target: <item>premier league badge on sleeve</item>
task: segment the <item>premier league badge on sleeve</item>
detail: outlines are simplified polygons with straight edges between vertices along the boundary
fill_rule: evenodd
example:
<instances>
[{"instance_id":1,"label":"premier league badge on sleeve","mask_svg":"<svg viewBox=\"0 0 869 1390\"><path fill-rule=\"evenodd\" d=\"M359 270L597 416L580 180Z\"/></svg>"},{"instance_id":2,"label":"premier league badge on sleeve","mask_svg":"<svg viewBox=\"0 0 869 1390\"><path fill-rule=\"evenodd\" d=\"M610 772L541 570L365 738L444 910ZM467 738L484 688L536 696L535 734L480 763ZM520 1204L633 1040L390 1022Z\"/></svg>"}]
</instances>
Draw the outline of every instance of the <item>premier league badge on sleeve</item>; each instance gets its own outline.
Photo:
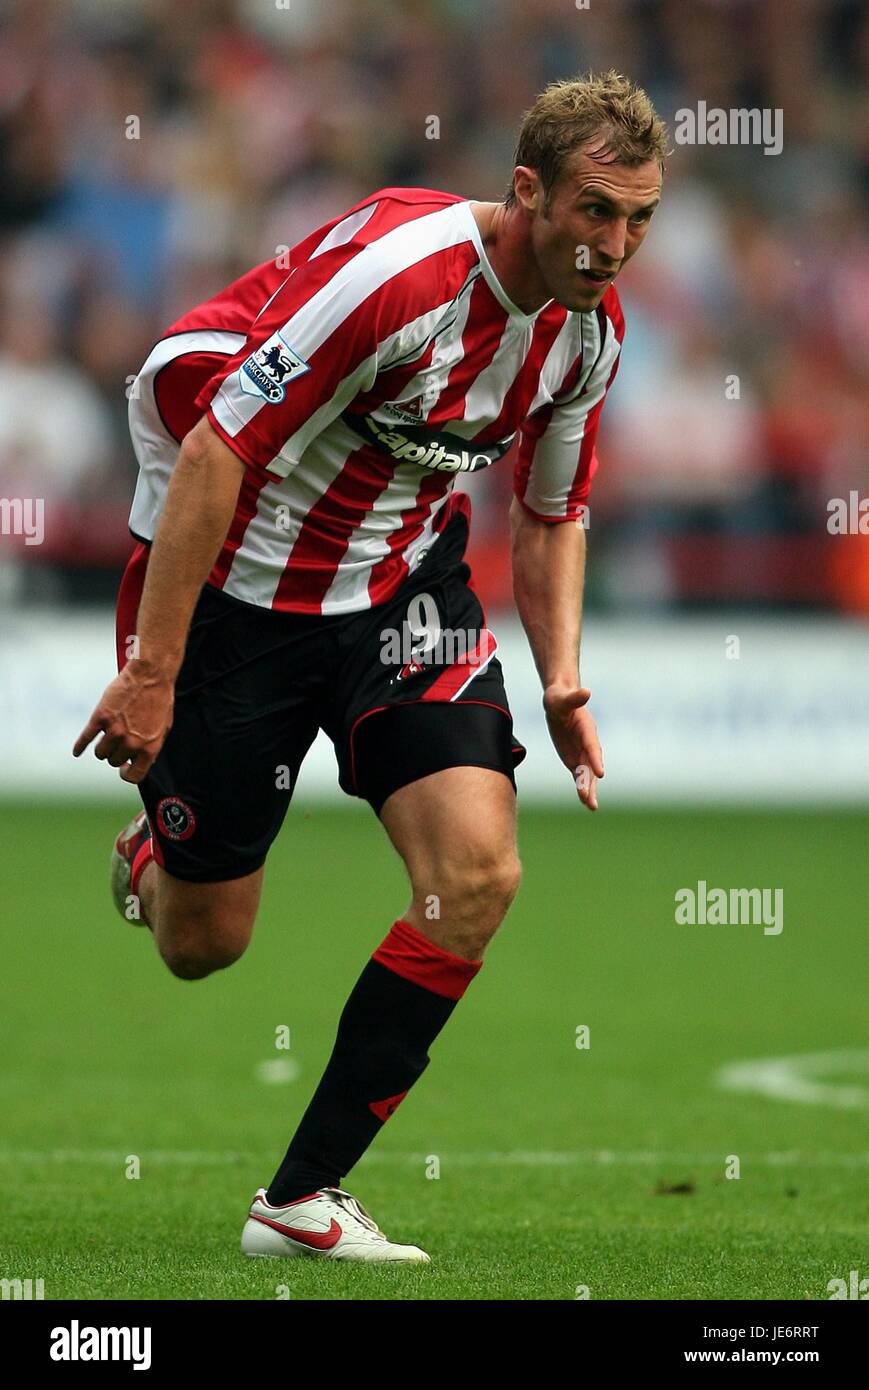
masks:
<instances>
[{"instance_id":1,"label":"premier league badge on sleeve","mask_svg":"<svg viewBox=\"0 0 869 1390\"><path fill-rule=\"evenodd\" d=\"M309 371L309 365L277 332L251 354L239 370L239 382L242 390L247 394L264 398L269 404L277 404L284 400L286 384Z\"/></svg>"}]
</instances>

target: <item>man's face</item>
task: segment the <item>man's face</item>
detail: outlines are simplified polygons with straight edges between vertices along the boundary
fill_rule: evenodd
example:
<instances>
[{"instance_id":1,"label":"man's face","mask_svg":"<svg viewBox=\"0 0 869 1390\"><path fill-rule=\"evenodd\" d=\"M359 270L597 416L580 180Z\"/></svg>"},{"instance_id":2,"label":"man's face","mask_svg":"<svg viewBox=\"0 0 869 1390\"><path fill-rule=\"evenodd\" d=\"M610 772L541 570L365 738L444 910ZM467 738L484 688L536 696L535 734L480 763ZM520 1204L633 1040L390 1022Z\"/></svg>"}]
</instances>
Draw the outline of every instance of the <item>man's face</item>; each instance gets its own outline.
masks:
<instances>
[{"instance_id":1,"label":"man's face","mask_svg":"<svg viewBox=\"0 0 869 1390\"><path fill-rule=\"evenodd\" d=\"M537 269L550 296L569 310L587 312L596 308L610 283L640 247L661 192L661 169L655 160L633 168L579 151L572 155L550 195L549 209L544 211L542 185L535 171L523 170L527 178L517 179L517 194L522 183L524 205L533 194L531 241Z\"/></svg>"}]
</instances>

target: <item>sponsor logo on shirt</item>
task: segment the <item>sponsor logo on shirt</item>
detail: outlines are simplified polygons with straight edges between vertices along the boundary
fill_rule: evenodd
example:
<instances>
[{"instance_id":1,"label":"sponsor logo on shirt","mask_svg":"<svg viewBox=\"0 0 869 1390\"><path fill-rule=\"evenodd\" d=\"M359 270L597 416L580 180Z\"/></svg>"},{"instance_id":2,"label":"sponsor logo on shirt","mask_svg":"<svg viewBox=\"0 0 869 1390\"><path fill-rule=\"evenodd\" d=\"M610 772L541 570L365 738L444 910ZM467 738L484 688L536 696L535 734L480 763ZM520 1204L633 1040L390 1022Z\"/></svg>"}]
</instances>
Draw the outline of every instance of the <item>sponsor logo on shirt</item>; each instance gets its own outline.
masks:
<instances>
[{"instance_id":1,"label":"sponsor logo on shirt","mask_svg":"<svg viewBox=\"0 0 869 1390\"><path fill-rule=\"evenodd\" d=\"M455 473L476 471L490 465L507 452L514 435L492 444L475 445L455 435L420 424L412 425L403 423L401 430L378 420L372 415L360 415L346 410L342 417L348 425L377 448L398 462L412 463L435 470Z\"/></svg>"},{"instance_id":2,"label":"sponsor logo on shirt","mask_svg":"<svg viewBox=\"0 0 869 1390\"><path fill-rule=\"evenodd\" d=\"M286 341L278 331L251 354L239 370L239 383L243 392L249 395L263 397L269 404L278 404L284 400L286 384L309 371L311 367Z\"/></svg>"}]
</instances>

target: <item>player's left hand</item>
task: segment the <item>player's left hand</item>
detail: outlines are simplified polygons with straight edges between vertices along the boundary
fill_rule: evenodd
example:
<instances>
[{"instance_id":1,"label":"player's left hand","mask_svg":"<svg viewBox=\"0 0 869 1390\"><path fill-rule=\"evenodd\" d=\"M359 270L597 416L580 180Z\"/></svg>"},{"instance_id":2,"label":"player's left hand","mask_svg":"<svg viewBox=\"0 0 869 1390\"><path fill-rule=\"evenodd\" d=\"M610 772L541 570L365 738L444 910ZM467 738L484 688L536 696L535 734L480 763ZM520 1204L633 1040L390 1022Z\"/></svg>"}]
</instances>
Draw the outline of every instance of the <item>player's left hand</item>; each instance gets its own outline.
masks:
<instances>
[{"instance_id":1,"label":"player's left hand","mask_svg":"<svg viewBox=\"0 0 869 1390\"><path fill-rule=\"evenodd\" d=\"M574 688L560 686L548 686L544 692L543 703L551 740L563 763L572 773L580 800L592 811L599 809L596 790L597 779L604 777L603 758L594 720L587 706L592 694L586 687Z\"/></svg>"}]
</instances>

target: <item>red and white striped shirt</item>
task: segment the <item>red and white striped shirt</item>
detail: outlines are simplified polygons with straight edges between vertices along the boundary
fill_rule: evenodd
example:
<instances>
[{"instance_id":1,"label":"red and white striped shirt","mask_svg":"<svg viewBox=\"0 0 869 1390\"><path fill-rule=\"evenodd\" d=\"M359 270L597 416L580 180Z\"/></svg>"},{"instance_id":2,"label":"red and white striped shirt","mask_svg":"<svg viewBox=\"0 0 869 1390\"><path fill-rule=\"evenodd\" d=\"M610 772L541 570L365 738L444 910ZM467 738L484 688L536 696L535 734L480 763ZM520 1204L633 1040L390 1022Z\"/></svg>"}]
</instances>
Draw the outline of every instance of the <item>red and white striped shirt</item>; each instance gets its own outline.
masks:
<instances>
[{"instance_id":1,"label":"red and white striped shirt","mask_svg":"<svg viewBox=\"0 0 869 1390\"><path fill-rule=\"evenodd\" d=\"M240 600L280 610L328 614L362 610L389 599L445 526L459 495L453 493L456 474L488 465L520 435L514 490L525 507L548 522L575 520L583 514L596 464L595 441L603 401L617 369L625 322L612 285L595 312L573 313L552 301L533 314L522 313L508 298L488 261L469 201L436 190L383 189L300 242L289 255L289 270L269 260L175 323L145 362L130 402L130 426L140 471L129 524L134 535L153 539L181 439L204 412L215 431L247 465L234 520L208 582Z\"/></svg>"}]
</instances>

